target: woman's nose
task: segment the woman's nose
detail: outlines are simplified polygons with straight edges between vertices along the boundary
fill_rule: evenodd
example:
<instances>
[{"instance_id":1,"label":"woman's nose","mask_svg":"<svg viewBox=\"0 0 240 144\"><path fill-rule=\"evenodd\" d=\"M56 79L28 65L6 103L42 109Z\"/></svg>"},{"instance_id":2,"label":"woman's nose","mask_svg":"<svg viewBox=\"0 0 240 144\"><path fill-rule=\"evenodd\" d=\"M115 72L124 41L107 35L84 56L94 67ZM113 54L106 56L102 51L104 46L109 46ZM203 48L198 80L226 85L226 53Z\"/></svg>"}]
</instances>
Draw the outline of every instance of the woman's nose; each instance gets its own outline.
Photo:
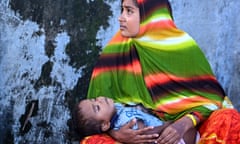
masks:
<instances>
[{"instance_id":1,"label":"woman's nose","mask_svg":"<svg viewBox=\"0 0 240 144\"><path fill-rule=\"evenodd\" d=\"M124 20L123 14L121 14L118 18L119 22L123 22Z\"/></svg>"}]
</instances>

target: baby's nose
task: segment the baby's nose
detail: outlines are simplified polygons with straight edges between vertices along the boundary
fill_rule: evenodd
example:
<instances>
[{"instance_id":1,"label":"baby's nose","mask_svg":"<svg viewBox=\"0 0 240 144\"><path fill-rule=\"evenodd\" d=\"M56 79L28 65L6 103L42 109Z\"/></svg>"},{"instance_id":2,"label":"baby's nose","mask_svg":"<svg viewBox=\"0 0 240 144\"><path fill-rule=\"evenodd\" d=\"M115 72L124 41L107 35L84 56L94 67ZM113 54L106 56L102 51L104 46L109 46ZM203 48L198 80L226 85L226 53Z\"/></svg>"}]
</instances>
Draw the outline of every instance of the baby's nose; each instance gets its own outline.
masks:
<instances>
[{"instance_id":1,"label":"baby's nose","mask_svg":"<svg viewBox=\"0 0 240 144\"><path fill-rule=\"evenodd\" d=\"M104 97L99 97L96 99L98 102L102 102L104 99Z\"/></svg>"}]
</instances>

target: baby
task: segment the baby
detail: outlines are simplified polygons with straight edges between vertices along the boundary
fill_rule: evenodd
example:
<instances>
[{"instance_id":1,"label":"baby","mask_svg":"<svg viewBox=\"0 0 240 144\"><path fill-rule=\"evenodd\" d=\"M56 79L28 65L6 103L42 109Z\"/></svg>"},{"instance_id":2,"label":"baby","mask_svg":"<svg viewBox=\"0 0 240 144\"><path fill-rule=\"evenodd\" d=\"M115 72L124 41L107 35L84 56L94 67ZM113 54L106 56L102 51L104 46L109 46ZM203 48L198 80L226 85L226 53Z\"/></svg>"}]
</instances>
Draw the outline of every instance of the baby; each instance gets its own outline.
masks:
<instances>
[{"instance_id":1,"label":"baby","mask_svg":"<svg viewBox=\"0 0 240 144\"><path fill-rule=\"evenodd\" d=\"M138 122L134 125L133 129L136 129L141 128L147 126L152 126L154 127L153 131L148 133L156 133L160 134L162 130L170 124L170 122L165 123L153 115L151 114L145 109L141 106L137 105L132 106L124 105L119 103L115 103L112 99L105 97L98 97L95 99L85 99L79 102L76 107L73 116L73 118L75 122L76 131L83 136L87 136L95 134L98 134L106 132L111 129L115 129L116 130L118 129L128 122L135 118ZM182 143L180 144L184 143L182 139Z\"/></svg>"}]
</instances>

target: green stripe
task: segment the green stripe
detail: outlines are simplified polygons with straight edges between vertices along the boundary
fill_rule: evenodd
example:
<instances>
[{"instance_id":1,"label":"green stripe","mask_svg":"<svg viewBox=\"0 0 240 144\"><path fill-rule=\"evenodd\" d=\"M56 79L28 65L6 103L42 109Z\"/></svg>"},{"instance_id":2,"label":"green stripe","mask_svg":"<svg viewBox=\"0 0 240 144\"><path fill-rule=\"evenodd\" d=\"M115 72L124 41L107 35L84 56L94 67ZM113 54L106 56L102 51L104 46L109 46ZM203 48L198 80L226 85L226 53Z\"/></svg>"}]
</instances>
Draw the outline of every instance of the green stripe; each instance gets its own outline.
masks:
<instances>
[{"instance_id":1,"label":"green stripe","mask_svg":"<svg viewBox=\"0 0 240 144\"><path fill-rule=\"evenodd\" d=\"M160 18L172 19L169 13L168 14L168 9L166 8L161 8L157 10L152 13L150 17L147 18L140 24L145 25L154 20Z\"/></svg>"}]
</instances>

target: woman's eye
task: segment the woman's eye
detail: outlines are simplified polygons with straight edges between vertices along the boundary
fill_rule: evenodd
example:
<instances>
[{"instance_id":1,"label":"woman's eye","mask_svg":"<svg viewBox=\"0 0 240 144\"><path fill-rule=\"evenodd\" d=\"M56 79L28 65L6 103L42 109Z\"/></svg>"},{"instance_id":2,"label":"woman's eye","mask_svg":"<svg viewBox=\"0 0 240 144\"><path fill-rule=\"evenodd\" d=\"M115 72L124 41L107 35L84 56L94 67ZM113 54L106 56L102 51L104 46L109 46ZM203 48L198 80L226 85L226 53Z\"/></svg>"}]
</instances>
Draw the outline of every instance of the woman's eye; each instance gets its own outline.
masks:
<instances>
[{"instance_id":1,"label":"woman's eye","mask_svg":"<svg viewBox=\"0 0 240 144\"><path fill-rule=\"evenodd\" d=\"M133 12L131 9L127 9L127 13L130 14L134 13Z\"/></svg>"},{"instance_id":2,"label":"woman's eye","mask_svg":"<svg viewBox=\"0 0 240 144\"><path fill-rule=\"evenodd\" d=\"M131 15L133 12L134 11L130 8L121 8L121 14L125 12L126 13L129 15Z\"/></svg>"}]
</instances>

